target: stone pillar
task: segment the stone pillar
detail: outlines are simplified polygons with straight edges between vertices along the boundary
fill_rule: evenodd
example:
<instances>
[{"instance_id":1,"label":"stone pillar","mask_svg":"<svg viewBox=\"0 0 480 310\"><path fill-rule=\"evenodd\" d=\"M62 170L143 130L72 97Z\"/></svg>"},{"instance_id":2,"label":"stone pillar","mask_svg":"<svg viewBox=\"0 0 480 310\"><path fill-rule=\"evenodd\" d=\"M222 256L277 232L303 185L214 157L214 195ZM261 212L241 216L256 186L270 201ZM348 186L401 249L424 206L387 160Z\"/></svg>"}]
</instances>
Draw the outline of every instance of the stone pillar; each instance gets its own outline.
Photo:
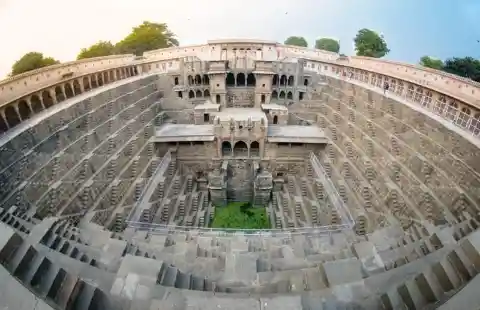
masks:
<instances>
[{"instance_id":1,"label":"stone pillar","mask_svg":"<svg viewBox=\"0 0 480 310\"><path fill-rule=\"evenodd\" d=\"M17 101L14 105L14 108L20 121L24 121L23 120L19 111L18 107L18 103Z\"/></svg>"},{"instance_id":2,"label":"stone pillar","mask_svg":"<svg viewBox=\"0 0 480 310\"><path fill-rule=\"evenodd\" d=\"M56 96L56 94L55 89L49 89L48 91L52 99L54 105L58 103Z\"/></svg>"},{"instance_id":3,"label":"stone pillar","mask_svg":"<svg viewBox=\"0 0 480 310\"><path fill-rule=\"evenodd\" d=\"M10 127L10 126L7 121L6 119L5 110L3 109L1 110L0 111L0 116L2 117L3 121L6 125L7 129L11 128Z\"/></svg>"},{"instance_id":4,"label":"stone pillar","mask_svg":"<svg viewBox=\"0 0 480 310\"><path fill-rule=\"evenodd\" d=\"M29 108L31 112L32 117L35 113L32 107L31 98L32 97L27 97L26 101Z\"/></svg>"}]
</instances>

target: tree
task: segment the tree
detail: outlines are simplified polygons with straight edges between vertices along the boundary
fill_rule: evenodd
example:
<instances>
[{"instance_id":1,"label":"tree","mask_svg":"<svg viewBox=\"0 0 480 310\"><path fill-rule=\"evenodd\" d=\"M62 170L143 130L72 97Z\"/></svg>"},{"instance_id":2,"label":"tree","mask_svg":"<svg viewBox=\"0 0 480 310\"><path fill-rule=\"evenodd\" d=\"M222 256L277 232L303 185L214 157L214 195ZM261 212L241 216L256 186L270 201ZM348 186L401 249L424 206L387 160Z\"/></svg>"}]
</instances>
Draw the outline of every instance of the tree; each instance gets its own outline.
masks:
<instances>
[{"instance_id":1,"label":"tree","mask_svg":"<svg viewBox=\"0 0 480 310\"><path fill-rule=\"evenodd\" d=\"M133 28L131 33L121 41L116 44L117 53L131 53L140 56L146 51L175 46L180 45L174 33L169 30L167 25L163 23L154 23L145 21L140 25Z\"/></svg>"},{"instance_id":2,"label":"tree","mask_svg":"<svg viewBox=\"0 0 480 310\"><path fill-rule=\"evenodd\" d=\"M472 57L468 57L460 58L455 57L446 60L443 69L444 71L471 79L475 81L480 82L480 61Z\"/></svg>"},{"instance_id":3,"label":"tree","mask_svg":"<svg viewBox=\"0 0 480 310\"><path fill-rule=\"evenodd\" d=\"M306 39L300 36L291 36L287 38L284 43L286 45L291 45L303 47L307 47L308 45Z\"/></svg>"},{"instance_id":4,"label":"tree","mask_svg":"<svg viewBox=\"0 0 480 310\"><path fill-rule=\"evenodd\" d=\"M100 41L87 48L82 48L80 52L77 56L77 60L88 58L98 57L102 56L106 56L115 54L115 48L113 44L109 41Z\"/></svg>"},{"instance_id":5,"label":"tree","mask_svg":"<svg viewBox=\"0 0 480 310\"><path fill-rule=\"evenodd\" d=\"M433 58L429 56L425 56L421 57L419 64L425 67L431 68L433 69L442 70L443 66L443 62L439 59Z\"/></svg>"},{"instance_id":6,"label":"tree","mask_svg":"<svg viewBox=\"0 0 480 310\"><path fill-rule=\"evenodd\" d=\"M390 52L385 41L383 36L369 29L364 28L359 31L354 39L355 47L356 52L358 56L365 56L369 57L380 58L384 56Z\"/></svg>"},{"instance_id":7,"label":"tree","mask_svg":"<svg viewBox=\"0 0 480 310\"><path fill-rule=\"evenodd\" d=\"M330 38L319 38L321 39L317 39L315 44L315 48L318 49L324 50L336 53L338 53L340 49L340 45L338 41Z\"/></svg>"},{"instance_id":8,"label":"tree","mask_svg":"<svg viewBox=\"0 0 480 310\"><path fill-rule=\"evenodd\" d=\"M12 69L11 76L16 75L25 72L56 64L60 62L51 57L44 57L43 53L37 52L29 52L24 55L18 60L13 64Z\"/></svg>"}]
</instances>

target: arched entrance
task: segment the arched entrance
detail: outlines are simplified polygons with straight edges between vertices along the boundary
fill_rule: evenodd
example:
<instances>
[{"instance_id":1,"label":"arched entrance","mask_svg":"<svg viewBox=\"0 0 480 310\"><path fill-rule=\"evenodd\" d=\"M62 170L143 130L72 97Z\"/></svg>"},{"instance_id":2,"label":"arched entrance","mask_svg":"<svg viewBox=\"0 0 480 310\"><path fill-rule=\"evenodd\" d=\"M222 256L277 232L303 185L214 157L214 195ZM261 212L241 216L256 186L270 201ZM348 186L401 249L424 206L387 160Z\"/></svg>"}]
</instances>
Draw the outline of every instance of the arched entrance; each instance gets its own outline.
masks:
<instances>
[{"instance_id":1,"label":"arched entrance","mask_svg":"<svg viewBox=\"0 0 480 310\"><path fill-rule=\"evenodd\" d=\"M216 103L219 104L221 103L221 98L219 94L217 94L216 97Z\"/></svg>"},{"instance_id":2,"label":"arched entrance","mask_svg":"<svg viewBox=\"0 0 480 310\"><path fill-rule=\"evenodd\" d=\"M278 99L278 93L275 89L272 93L272 99Z\"/></svg>"},{"instance_id":3,"label":"arched entrance","mask_svg":"<svg viewBox=\"0 0 480 310\"><path fill-rule=\"evenodd\" d=\"M95 75L92 75L90 79L91 88L94 89L98 87L97 80ZM122 73L123 75L123 70L121 71Z\"/></svg>"},{"instance_id":4,"label":"arched entrance","mask_svg":"<svg viewBox=\"0 0 480 310\"><path fill-rule=\"evenodd\" d=\"M88 78L89 77L84 77L83 80L84 89L85 91L89 91L91 89L90 82ZM119 77L118 74L117 77Z\"/></svg>"},{"instance_id":5,"label":"arched entrance","mask_svg":"<svg viewBox=\"0 0 480 310\"><path fill-rule=\"evenodd\" d=\"M250 156L256 156L256 157L260 156L260 149L259 142L255 141L253 141L250 146Z\"/></svg>"},{"instance_id":6,"label":"arched entrance","mask_svg":"<svg viewBox=\"0 0 480 310\"><path fill-rule=\"evenodd\" d=\"M276 114L273 118L273 124L278 124L278 117Z\"/></svg>"},{"instance_id":7,"label":"arched entrance","mask_svg":"<svg viewBox=\"0 0 480 310\"><path fill-rule=\"evenodd\" d=\"M32 95L31 100L31 106L34 113L38 113L42 111L43 109L40 99L37 95Z\"/></svg>"},{"instance_id":8,"label":"arched entrance","mask_svg":"<svg viewBox=\"0 0 480 310\"><path fill-rule=\"evenodd\" d=\"M21 120L25 120L31 117L31 111L26 101L25 100L21 100L18 104L18 109L21 119Z\"/></svg>"},{"instance_id":9,"label":"arched entrance","mask_svg":"<svg viewBox=\"0 0 480 310\"><path fill-rule=\"evenodd\" d=\"M304 79L304 86L308 86L308 79Z\"/></svg>"},{"instance_id":10,"label":"arched entrance","mask_svg":"<svg viewBox=\"0 0 480 310\"><path fill-rule=\"evenodd\" d=\"M255 86L256 84L256 79L253 73L249 73L247 77L247 86Z\"/></svg>"},{"instance_id":11,"label":"arched entrance","mask_svg":"<svg viewBox=\"0 0 480 310\"><path fill-rule=\"evenodd\" d=\"M231 156L232 154L232 150L231 143L228 141L223 141L222 144L222 156Z\"/></svg>"},{"instance_id":12,"label":"arched entrance","mask_svg":"<svg viewBox=\"0 0 480 310\"><path fill-rule=\"evenodd\" d=\"M209 85L209 76L207 75L203 75L203 84L205 85Z\"/></svg>"},{"instance_id":13,"label":"arched entrance","mask_svg":"<svg viewBox=\"0 0 480 310\"><path fill-rule=\"evenodd\" d=\"M61 87L59 86L58 85L55 89L55 94L57 102L61 102L61 101L65 100L65 96L64 95Z\"/></svg>"},{"instance_id":14,"label":"arched entrance","mask_svg":"<svg viewBox=\"0 0 480 310\"><path fill-rule=\"evenodd\" d=\"M200 75L196 75L195 78L195 83L196 85L200 85L202 83L202 79Z\"/></svg>"},{"instance_id":15,"label":"arched entrance","mask_svg":"<svg viewBox=\"0 0 480 310\"><path fill-rule=\"evenodd\" d=\"M70 98L74 96L73 90L70 84L68 83L66 83L65 85L64 83L65 91L66 98Z\"/></svg>"},{"instance_id":16,"label":"arched entrance","mask_svg":"<svg viewBox=\"0 0 480 310\"><path fill-rule=\"evenodd\" d=\"M20 119L12 104L5 109L5 112L6 120L10 128L14 127L15 126L20 123Z\"/></svg>"},{"instance_id":17,"label":"arched entrance","mask_svg":"<svg viewBox=\"0 0 480 310\"><path fill-rule=\"evenodd\" d=\"M274 87L278 85L279 79L278 73L277 75L276 73L273 77L272 82L272 86L274 86Z\"/></svg>"},{"instance_id":18,"label":"arched entrance","mask_svg":"<svg viewBox=\"0 0 480 310\"><path fill-rule=\"evenodd\" d=\"M261 103L265 103L266 98L264 94L262 94L261 97Z\"/></svg>"},{"instance_id":19,"label":"arched entrance","mask_svg":"<svg viewBox=\"0 0 480 310\"><path fill-rule=\"evenodd\" d=\"M195 97L195 94L193 90L190 90L189 93L189 98L191 99Z\"/></svg>"},{"instance_id":20,"label":"arched entrance","mask_svg":"<svg viewBox=\"0 0 480 310\"><path fill-rule=\"evenodd\" d=\"M189 85L193 85L194 84L194 80L192 76L189 75L188 78L188 83Z\"/></svg>"},{"instance_id":21,"label":"arched entrance","mask_svg":"<svg viewBox=\"0 0 480 310\"><path fill-rule=\"evenodd\" d=\"M235 77L233 73L231 72L229 72L226 77L226 86L235 86Z\"/></svg>"},{"instance_id":22,"label":"arched entrance","mask_svg":"<svg viewBox=\"0 0 480 310\"><path fill-rule=\"evenodd\" d=\"M103 79L102 74L98 74L100 75L97 75L97 80L98 86L103 86L104 84L104 83Z\"/></svg>"},{"instance_id":23,"label":"arched entrance","mask_svg":"<svg viewBox=\"0 0 480 310\"><path fill-rule=\"evenodd\" d=\"M45 109L47 109L52 106L54 102L53 103L53 98L51 96L50 91L49 93L46 89L42 94L42 99Z\"/></svg>"},{"instance_id":24,"label":"arched entrance","mask_svg":"<svg viewBox=\"0 0 480 310\"><path fill-rule=\"evenodd\" d=\"M248 147L246 143L242 141L239 141L235 143L233 150L234 156L239 157L248 155Z\"/></svg>"},{"instance_id":25,"label":"arched entrance","mask_svg":"<svg viewBox=\"0 0 480 310\"><path fill-rule=\"evenodd\" d=\"M236 85L239 86L245 86L245 74L243 73L239 73L237 74Z\"/></svg>"},{"instance_id":26,"label":"arched entrance","mask_svg":"<svg viewBox=\"0 0 480 310\"><path fill-rule=\"evenodd\" d=\"M201 98L202 96L202 91L201 90L197 90L196 92L196 96L195 94L196 98Z\"/></svg>"},{"instance_id":27,"label":"arched entrance","mask_svg":"<svg viewBox=\"0 0 480 310\"><path fill-rule=\"evenodd\" d=\"M280 79L280 84L281 86L285 86L287 81L287 77L284 75L282 75Z\"/></svg>"},{"instance_id":28,"label":"arched entrance","mask_svg":"<svg viewBox=\"0 0 480 310\"><path fill-rule=\"evenodd\" d=\"M287 94L287 99L293 99L293 95L291 91L290 90Z\"/></svg>"},{"instance_id":29,"label":"arched entrance","mask_svg":"<svg viewBox=\"0 0 480 310\"><path fill-rule=\"evenodd\" d=\"M80 84L78 80L74 80L73 83L73 87L74 95L78 95L82 93ZM112 81L114 80L112 79L111 79Z\"/></svg>"},{"instance_id":30,"label":"arched entrance","mask_svg":"<svg viewBox=\"0 0 480 310\"><path fill-rule=\"evenodd\" d=\"M289 76L288 79L288 86L293 86L294 84L294 78L293 76Z\"/></svg>"},{"instance_id":31,"label":"arched entrance","mask_svg":"<svg viewBox=\"0 0 480 310\"><path fill-rule=\"evenodd\" d=\"M178 77L175 77L174 80L174 85L179 85L179 81Z\"/></svg>"},{"instance_id":32,"label":"arched entrance","mask_svg":"<svg viewBox=\"0 0 480 310\"><path fill-rule=\"evenodd\" d=\"M209 98L210 97L210 93L208 89L207 88L204 92L204 96L205 98Z\"/></svg>"},{"instance_id":33,"label":"arched entrance","mask_svg":"<svg viewBox=\"0 0 480 310\"><path fill-rule=\"evenodd\" d=\"M285 99L285 92L283 91L281 91L279 97L281 99Z\"/></svg>"}]
</instances>

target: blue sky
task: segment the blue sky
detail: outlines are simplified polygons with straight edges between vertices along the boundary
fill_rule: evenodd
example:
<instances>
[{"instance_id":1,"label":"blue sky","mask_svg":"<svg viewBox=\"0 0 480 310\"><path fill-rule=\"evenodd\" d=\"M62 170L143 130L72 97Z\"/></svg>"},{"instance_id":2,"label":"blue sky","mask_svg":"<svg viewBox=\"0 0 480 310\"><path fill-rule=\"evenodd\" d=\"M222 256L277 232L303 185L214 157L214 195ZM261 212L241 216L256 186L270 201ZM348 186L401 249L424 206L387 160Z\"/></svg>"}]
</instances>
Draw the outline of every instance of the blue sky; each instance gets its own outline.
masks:
<instances>
[{"instance_id":1,"label":"blue sky","mask_svg":"<svg viewBox=\"0 0 480 310\"><path fill-rule=\"evenodd\" d=\"M289 35L300 35L306 37L312 47L317 37L332 37L340 40L342 53L353 54L353 37L360 28L370 28L383 34L392 52L385 58L407 62L416 63L423 54L443 59L452 56L472 56L480 58L480 23L475 23L476 18L480 20L480 0L287 0L241 0L237 1L215 0L139 0L83 0L71 6L65 4L65 0L0 0L0 37L2 45L10 47L3 50L0 60L0 78L9 72L13 62L28 51L38 51L63 61L73 60L80 49L101 40L118 41L128 33L132 27L147 20L167 23L183 44L201 44L210 39L229 38L257 38L283 42Z\"/></svg>"}]
</instances>

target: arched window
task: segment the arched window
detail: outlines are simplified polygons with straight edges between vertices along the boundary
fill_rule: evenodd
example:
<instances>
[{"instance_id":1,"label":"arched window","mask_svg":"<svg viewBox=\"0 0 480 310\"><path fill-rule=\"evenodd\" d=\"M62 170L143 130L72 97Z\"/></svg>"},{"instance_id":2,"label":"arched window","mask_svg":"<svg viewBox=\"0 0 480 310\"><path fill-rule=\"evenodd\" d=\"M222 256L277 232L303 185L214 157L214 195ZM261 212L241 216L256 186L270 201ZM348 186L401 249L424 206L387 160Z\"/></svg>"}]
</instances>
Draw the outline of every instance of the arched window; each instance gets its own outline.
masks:
<instances>
[{"instance_id":1,"label":"arched window","mask_svg":"<svg viewBox=\"0 0 480 310\"><path fill-rule=\"evenodd\" d=\"M430 108L430 103L431 105L433 95L431 91L427 91L424 97L423 98L422 106L427 107L425 108Z\"/></svg>"},{"instance_id":2,"label":"arched window","mask_svg":"<svg viewBox=\"0 0 480 310\"><path fill-rule=\"evenodd\" d=\"M403 96L404 87L404 83L401 81L399 81L398 84L397 91L396 89L396 94L399 96Z\"/></svg>"},{"instance_id":3,"label":"arched window","mask_svg":"<svg viewBox=\"0 0 480 310\"><path fill-rule=\"evenodd\" d=\"M55 94L57 102L61 102L61 101L65 100L65 96L64 95L61 87L59 86L58 85L55 89Z\"/></svg>"},{"instance_id":4,"label":"arched window","mask_svg":"<svg viewBox=\"0 0 480 310\"><path fill-rule=\"evenodd\" d=\"M42 99L44 106L46 109L52 106L54 102L50 94L51 93L46 90L42 92Z\"/></svg>"},{"instance_id":5,"label":"arched window","mask_svg":"<svg viewBox=\"0 0 480 310\"><path fill-rule=\"evenodd\" d=\"M265 103L266 98L264 94L262 94L261 97L261 102L262 104Z\"/></svg>"},{"instance_id":6,"label":"arched window","mask_svg":"<svg viewBox=\"0 0 480 310\"><path fill-rule=\"evenodd\" d=\"M288 83L287 81L288 86L293 86L294 84L294 78L293 76L289 76L288 79Z\"/></svg>"},{"instance_id":7,"label":"arched window","mask_svg":"<svg viewBox=\"0 0 480 310\"><path fill-rule=\"evenodd\" d=\"M247 86L255 86L256 84L256 79L253 73L249 73L247 77Z\"/></svg>"},{"instance_id":8,"label":"arched window","mask_svg":"<svg viewBox=\"0 0 480 310\"><path fill-rule=\"evenodd\" d=\"M272 85L273 87L277 86L279 82L279 78L278 74L275 74L273 77L272 81Z\"/></svg>"},{"instance_id":9,"label":"arched window","mask_svg":"<svg viewBox=\"0 0 480 310\"><path fill-rule=\"evenodd\" d=\"M281 86L285 86L287 82L287 78L286 75L282 75L280 79L280 84Z\"/></svg>"},{"instance_id":10,"label":"arched window","mask_svg":"<svg viewBox=\"0 0 480 310\"><path fill-rule=\"evenodd\" d=\"M470 117L471 112L469 108L465 107L463 107L459 113L456 123L457 125L463 128L466 128Z\"/></svg>"},{"instance_id":11,"label":"arched window","mask_svg":"<svg viewBox=\"0 0 480 310\"><path fill-rule=\"evenodd\" d=\"M285 99L285 92L283 91L281 91L279 97L281 99Z\"/></svg>"},{"instance_id":12,"label":"arched window","mask_svg":"<svg viewBox=\"0 0 480 310\"><path fill-rule=\"evenodd\" d=\"M83 83L84 89L85 91L89 91L91 89L90 80L89 81L88 77L84 77L83 79Z\"/></svg>"},{"instance_id":13,"label":"arched window","mask_svg":"<svg viewBox=\"0 0 480 310\"><path fill-rule=\"evenodd\" d=\"M195 83L196 85L200 85L202 83L202 79L200 75L197 74L195 77Z\"/></svg>"},{"instance_id":14,"label":"arched window","mask_svg":"<svg viewBox=\"0 0 480 310\"><path fill-rule=\"evenodd\" d=\"M239 86L245 86L245 74L243 73L239 73L237 74L236 85Z\"/></svg>"},{"instance_id":15,"label":"arched window","mask_svg":"<svg viewBox=\"0 0 480 310\"><path fill-rule=\"evenodd\" d=\"M396 92L397 82L395 79L391 79L389 86L390 86L389 89L389 90L391 93L395 93Z\"/></svg>"},{"instance_id":16,"label":"arched window","mask_svg":"<svg viewBox=\"0 0 480 310\"><path fill-rule=\"evenodd\" d=\"M194 84L194 80L192 76L190 74L187 79L188 79L188 83L189 85L193 85Z\"/></svg>"},{"instance_id":17,"label":"arched window","mask_svg":"<svg viewBox=\"0 0 480 310\"><path fill-rule=\"evenodd\" d=\"M203 84L205 85L209 85L210 82L209 77L208 75L203 75Z\"/></svg>"},{"instance_id":18,"label":"arched window","mask_svg":"<svg viewBox=\"0 0 480 310\"><path fill-rule=\"evenodd\" d=\"M201 98L202 96L203 95L201 90L197 90L195 96L197 98Z\"/></svg>"},{"instance_id":19,"label":"arched window","mask_svg":"<svg viewBox=\"0 0 480 310\"><path fill-rule=\"evenodd\" d=\"M293 95L291 91L290 90L287 94L287 99L288 99L292 100L293 99Z\"/></svg>"},{"instance_id":20,"label":"arched window","mask_svg":"<svg viewBox=\"0 0 480 310\"><path fill-rule=\"evenodd\" d=\"M64 85L66 98L70 98L74 96L73 90L70 84L69 83L65 83Z\"/></svg>"},{"instance_id":21,"label":"arched window","mask_svg":"<svg viewBox=\"0 0 480 310\"><path fill-rule=\"evenodd\" d=\"M222 156L231 156L232 154L232 150L231 143L228 141L223 141L222 144Z\"/></svg>"},{"instance_id":22,"label":"arched window","mask_svg":"<svg viewBox=\"0 0 480 310\"><path fill-rule=\"evenodd\" d=\"M255 141L253 141L250 146L250 156L254 156L256 157L260 156L260 149L259 142Z\"/></svg>"},{"instance_id":23,"label":"arched window","mask_svg":"<svg viewBox=\"0 0 480 310\"><path fill-rule=\"evenodd\" d=\"M458 109L458 104L452 99L451 99L448 106L447 107L446 115L448 119L453 120L455 120L456 117L458 112L457 107Z\"/></svg>"},{"instance_id":24,"label":"arched window","mask_svg":"<svg viewBox=\"0 0 480 310\"><path fill-rule=\"evenodd\" d=\"M278 124L278 116L276 115L274 115L273 120L273 124Z\"/></svg>"},{"instance_id":25,"label":"arched window","mask_svg":"<svg viewBox=\"0 0 480 310\"><path fill-rule=\"evenodd\" d=\"M189 93L189 98L191 99L195 97L195 94L193 90L190 90Z\"/></svg>"},{"instance_id":26,"label":"arched window","mask_svg":"<svg viewBox=\"0 0 480 310\"><path fill-rule=\"evenodd\" d=\"M73 83L73 89L74 95L78 95L82 93L80 84L78 80L74 80Z\"/></svg>"},{"instance_id":27,"label":"arched window","mask_svg":"<svg viewBox=\"0 0 480 310\"><path fill-rule=\"evenodd\" d=\"M421 87L417 87L415 94L414 101L418 103L422 103L423 101L423 89Z\"/></svg>"},{"instance_id":28,"label":"arched window","mask_svg":"<svg viewBox=\"0 0 480 310\"><path fill-rule=\"evenodd\" d=\"M446 106L446 99L444 96L440 96L439 99L436 100L434 107L434 112L438 114L443 114Z\"/></svg>"},{"instance_id":29,"label":"arched window","mask_svg":"<svg viewBox=\"0 0 480 310\"><path fill-rule=\"evenodd\" d=\"M179 81L178 77L175 77L174 80L174 85L179 85Z\"/></svg>"},{"instance_id":30,"label":"arched window","mask_svg":"<svg viewBox=\"0 0 480 310\"><path fill-rule=\"evenodd\" d=\"M308 83L309 85L308 79L304 79L304 86L308 86Z\"/></svg>"},{"instance_id":31,"label":"arched window","mask_svg":"<svg viewBox=\"0 0 480 310\"><path fill-rule=\"evenodd\" d=\"M226 85L229 86L235 86L235 77L233 73L231 72L229 72L226 77Z\"/></svg>"},{"instance_id":32,"label":"arched window","mask_svg":"<svg viewBox=\"0 0 480 310\"><path fill-rule=\"evenodd\" d=\"M216 97L216 103L219 104L221 103L221 98L219 94L217 94Z\"/></svg>"},{"instance_id":33,"label":"arched window","mask_svg":"<svg viewBox=\"0 0 480 310\"><path fill-rule=\"evenodd\" d=\"M210 97L210 93L208 89L207 88L204 92L204 96L205 98L209 98Z\"/></svg>"},{"instance_id":34,"label":"arched window","mask_svg":"<svg viewBox=\"0 0 480 310\"><path fill-rule=\"evenodd\" d=\"M413 85L409 85L408 88L407 93L407 97L406 95L407 100L413 100L414 92L414 87Z\"/></svg>"},{"instance_id":35,"label":"arched window","mask_svg":"<svg viewBox=\"0 0 480 310\"><path fill-rule=\"evenodd\" d=\"M246 143L242 141L239 141L235 143L233 151L234 152L234 156L240 157L245 156L247 156L248 152L248 147Z\"/></svg>"},{"instance_id":36,"label":"arched window","mask_svg":"<svg viewBox=\"0 0 480 310\"><path fill-rule=\"evenodd\" d=\"M371 77L371 85L375 86L376 84L377 78L376 74L372 74Z\"/></svg>"},{"instance_id":37,"label":"arched window","mask_svg":"<svg viewBox=\"0 0 480 310\"><path fill-rule=\"evenodd\" d=\"M272 99L278 99L278 92L275 90L273 91L271 97L272 95Z\"/></svg>"},{"instance_id":38,"label":"arched window","mask_svg":"<svg viewBox=\"0 0 480 310\"><path fill-rule=\"evenodd\" d=\"M7 106L5 110L6 121L7 121L9 127L11 128L15 126L20 123L20 119L19 116L12 105L8 106Z\"/></svg>"},{"instance_id":39,"label":"arched window","mask_svg":"<svg viewBox=\"0 0 480 310\"><path fill-rule=\"evenodd\" d=\"M383 87L383 77L382 75L378 75L376 83L377 88L378 87Z\"/></svg>"}]
</instances>

